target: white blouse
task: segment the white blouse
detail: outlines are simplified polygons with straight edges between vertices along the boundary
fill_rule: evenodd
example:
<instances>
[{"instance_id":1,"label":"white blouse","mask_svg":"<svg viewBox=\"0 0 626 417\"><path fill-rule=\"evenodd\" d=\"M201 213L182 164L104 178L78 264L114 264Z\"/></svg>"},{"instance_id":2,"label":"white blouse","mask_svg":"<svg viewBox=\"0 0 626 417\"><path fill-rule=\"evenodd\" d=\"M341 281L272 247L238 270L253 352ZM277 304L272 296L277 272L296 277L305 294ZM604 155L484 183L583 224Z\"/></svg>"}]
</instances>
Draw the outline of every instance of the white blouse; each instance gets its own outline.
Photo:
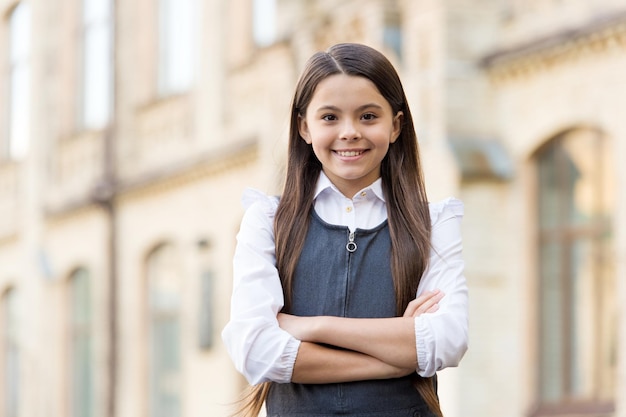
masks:
<instances>
[{"instance_id":1,"label":"white blouse","mask_svg":"<svg viewBox=\"0 0 626 417\"><path fill-rule=\"evenodd\" d=\"M243 202L247 209L242 220L234 257L234 277L230 319L222 333L222 338L237 370L252 384L268 381L283 383L290 382L300 342L278 326L277 316L284 304L282 288L276 267L273 220L279 199L248 189L244 194ZM445 294L436 312L423 314L415 318L415 333L418 361L418 374L427 378L443 368L457 366L467 349L468 341L468 289L463 273L462 244L460 223L463 213L463 202L452 198L430 205L432 232L431 239L432 247L428 267L421 278L417 294L430 290L439 289ZM317 185L314 206L316 213L327 223L347 226L352 230L358 228L369 229L379 225L388 217L380 179L348 200L322 172Z\"/></svg>"}]
</instances>

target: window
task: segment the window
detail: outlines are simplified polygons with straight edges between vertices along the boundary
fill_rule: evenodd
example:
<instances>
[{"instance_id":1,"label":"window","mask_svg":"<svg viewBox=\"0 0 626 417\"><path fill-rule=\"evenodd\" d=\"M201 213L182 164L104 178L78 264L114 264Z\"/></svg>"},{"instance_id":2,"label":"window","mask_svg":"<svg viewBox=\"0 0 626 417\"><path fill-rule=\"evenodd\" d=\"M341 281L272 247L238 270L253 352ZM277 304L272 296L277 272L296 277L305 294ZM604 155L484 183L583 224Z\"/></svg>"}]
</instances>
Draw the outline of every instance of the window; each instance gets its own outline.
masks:
<instances>
[{"instance_id":1,"label":"window","mask_svg":"<svg viewBox=\"0 0 626 417\"><path fill-rule=\"evenodd\" d=\"M213 313L214 283L214 273L210 270L204 270L200 276L201 284L200 303L200 308L198 316L199 320L199 327L198 331L199 335L199 347L202 349L210 349L214 343L214 333L215 329Z\"/></svg>"},{"instance_id":2,"label":"window","mask_svg":"<svg viewBox=\"0 0 626 417\"><path fill-rule=\"evenodd\" d=\"M104 127L109 123L111 116L113 93L113 70L112 47L113 30L112 17L112 0L83 0L82 23L81 84L79 90L80 97L79 122L79 128L88 129L99 129Z\"/></svg>"},{"instance_id":3,"label":"window","mask_svg":"<svg viewBox=\"0 0 626 417\"><path fill-rule=\"evenodd\" d=\"M403 56L402 50L403 46L402 27L401 17L399 12L393 11L386 11L383 33L383 41L384 45L395 53L397 57L401 60Z\"/></svg>"},{"instance_id":4,"label":"window","mask_svg":"<svg viewBox=\"0 0 626 417\"><path fill-rule=\"evenodd\" d=\"M573 407L577 411L577 404L586 404L586 408L597 411L602 407L610 409L614 394L617 350L616 329L615 273L613 268L611 218L614 191L608 143L598 132L587 130L575 130L556 137L540 150L537 155L538 185L540 307L539 340L539 403L552 408Z\"/></svg>"},{"instance_id":5,"label":"window","mask_svg":"<svg viewBox=\"0 0 626 417\"><path fill-rule=\"evenodd\" d=\"M148 287L148 307L149 373L148 377L150 417L177 417L181 415L181 363L180 340L181 333L180 318L181 303L179 286L181 274L177 264L178 259L174 249L171 245L162 245L153 251L148 259L147 271Z\"/></svg>"},{"instance_id":6,"label":"window","mask_svg":"<svg viewBox=\"0 0 626 417\"><path fill-rule=\"evenodd\" d=\"M10 289L0 299L0 328L1 342L0 351L2 354L0 369L2 370L2 388L3 392L1 393L2 415L6 417L17 417L19 408L19 384L20 380L19 375L19 353L18 334L17 301L16 290Z\"/></svg>"},{"instance_id":7,"label":"window","mask_svg":"<svg viewBox=\"0 0 626 417\"><path fill-rule=\"evenodd\" d=\"M253 37L256 45L262 47L268 46L275 42L276 34L276 0L254 0L253 5Z\"/></svg>"},{"instance_id":8,"label":"window","mask_svg":"<svg viewBox=\"0 0 626 417\"><path fill-rule=\"evenodd\" d=\"M27 154L30 138L30 108L31 104L30 95L30 60L31 38L31 16L29 4L21 1L13 10L9 18L9 112L8 135L8 149L5 149L5 155L12 159L21 159Z\"/></svg>"},{"instance_id":9,"label":"window","mask_svg":"<svg viewBox=\"0 0 626 417\"><path fill-rule=\"evenodd\" d=\"M79 269L72 274L69 281L70 291L70 355L71 397L70 404L73 417L88 417L93 416L93 380L92 357L92 324L90 278L88 272L84 269Z\"/></svg>"},{"instance_id":10,"label":"window","mask_svg":"<svg viewBox=\"0 0 626 417\"><path fill-rule=\"evenodd\" d=\"M194 67L195 23L195 0L159 0L158 75L158 93L163 96L184 92L189 89L193 81Z\"/></svg>"}]
</instances>

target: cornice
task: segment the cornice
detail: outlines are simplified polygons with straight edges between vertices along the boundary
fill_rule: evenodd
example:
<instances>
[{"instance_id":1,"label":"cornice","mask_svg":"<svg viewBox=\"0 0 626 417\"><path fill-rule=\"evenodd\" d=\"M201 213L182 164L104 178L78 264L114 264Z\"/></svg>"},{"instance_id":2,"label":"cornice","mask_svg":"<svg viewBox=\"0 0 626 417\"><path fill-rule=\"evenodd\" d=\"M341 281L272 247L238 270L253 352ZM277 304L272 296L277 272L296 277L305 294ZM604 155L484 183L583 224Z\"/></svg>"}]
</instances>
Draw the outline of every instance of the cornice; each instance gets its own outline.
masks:
<instances>
[{"instance_id":1,"label":"cornice","mask_svg":"<svg viewBox=\"0 0 626 417\"><path fill-rule=\"evenodd\" d=\"M166 166L128 178L121 179L114 185L106 186L104 190L97 190L74 201L68 202L61 207L49 207L46 213L49 220L53 221L75 215L106 204L119 204L134 198L140 198L161 193L210 177L217 176L258 160L258 144L256 140L247 140L221 149L199 154L179 164Z\"/></svg>"},{"instance_id":2,"label":"cornice","mask_svg":"<svg viewBox=\"0 0 626 417\"><path fill-rule=\"evenodd\" d=\"M501 83L530 76L539 72L543 72L558 65L572 62L591 55L605 54L615 50L626 51L626 11L592 20L588 24L571 29L561 31L546 37L538 38L522 44L508 48L498 50L484 57L481 61L482 66L486 69L491 79L497 83Z\"/></svg>"},{"instance_id":3,"label":"cornice","mask_svg":"<svg viewBox=\"0 0 626 417\"><path fill-rule=\"evenodd\" d=\"M156 194L210 177L218 176L258 160L258 144L256 140L249 140L228 147L201 154L192 159L178 165L171 165L122 181L117 188L116 195L123 200L145 196L151 194Z\"/></svg>"}]
</instances>

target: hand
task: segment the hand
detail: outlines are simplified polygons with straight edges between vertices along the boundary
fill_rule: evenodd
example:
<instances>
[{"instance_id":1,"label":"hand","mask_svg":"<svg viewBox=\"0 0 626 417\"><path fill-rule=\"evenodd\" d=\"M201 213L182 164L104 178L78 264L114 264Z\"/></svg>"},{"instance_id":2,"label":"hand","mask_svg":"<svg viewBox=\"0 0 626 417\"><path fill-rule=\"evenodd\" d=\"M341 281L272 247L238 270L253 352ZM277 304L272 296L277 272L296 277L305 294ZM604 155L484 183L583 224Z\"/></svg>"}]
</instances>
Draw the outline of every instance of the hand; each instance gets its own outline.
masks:
<instances>
[{"instance_id":1,"label":"hand","mask_svg":"<svg viewBox=\"0 0 626 417\"><path fill-rule=\"evenodd\" d=\"M287 332L297 339L303 341L310 341L306 339L308 335L307 331L308 327L307 327L314 318L315 317L302 317L288 314L284 313L279 313L277 317L280 327Z\"/></svg>"},{"instance_id":2,"label":"hand","mask_svg":"<svg viewBox=\"0 0 626 417\"><path fill-rule=\"evenodd\" d=\"M417 317L425 313L431 313L436 312L439 308L439 301L443 298L445 294L437 289L425 292L409 303L402 317Z\"/></svg>"}]
</instances>

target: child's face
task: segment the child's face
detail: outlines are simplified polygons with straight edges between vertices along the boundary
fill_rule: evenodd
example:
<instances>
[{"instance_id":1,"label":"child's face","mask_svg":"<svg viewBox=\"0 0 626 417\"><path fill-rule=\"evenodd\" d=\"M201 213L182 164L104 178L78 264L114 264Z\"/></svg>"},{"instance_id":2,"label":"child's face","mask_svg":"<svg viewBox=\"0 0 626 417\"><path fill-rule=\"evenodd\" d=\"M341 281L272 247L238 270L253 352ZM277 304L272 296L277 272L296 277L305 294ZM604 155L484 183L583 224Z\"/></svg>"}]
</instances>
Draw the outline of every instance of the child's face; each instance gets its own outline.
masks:
<instances>
[{"instance_id":1,"label":"child's face","mask_svg":"<svg viewBox=\"0 0 626 417\"><path fill-rule=\"evenodd\" d=\"M324 172L338 189L347 197L351 198L360 190L368 186L380 176L380 165L390 146L399 137L403 113L393 114L391 106L369 79L362 77L339 74L330 76L319 83L304 116L299 119L299 133L308 144L312 145L313 151L322 165Z\"/></svg>"}]
</instances>

